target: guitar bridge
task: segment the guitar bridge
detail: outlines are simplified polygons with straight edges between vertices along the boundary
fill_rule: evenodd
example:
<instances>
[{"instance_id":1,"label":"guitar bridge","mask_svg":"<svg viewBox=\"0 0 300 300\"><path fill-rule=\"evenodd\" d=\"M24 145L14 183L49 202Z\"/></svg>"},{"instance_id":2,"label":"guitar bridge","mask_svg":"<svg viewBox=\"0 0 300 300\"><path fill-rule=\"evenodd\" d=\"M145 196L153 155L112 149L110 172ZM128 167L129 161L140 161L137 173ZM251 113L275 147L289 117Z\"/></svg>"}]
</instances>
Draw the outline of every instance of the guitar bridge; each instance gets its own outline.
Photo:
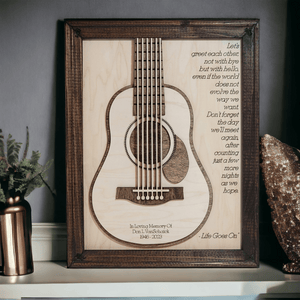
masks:
<instances>
[{"instance_id":1,"label":"guitar bridge","mask_svg":"<svg viewBox=\"0 0 300 300\"><path fill-rule=\"evenodd\" d=\"M184 200L183 187L171 187L156 189L147 189L141 190L134 187L117 187L116 196L116 200L128 200L133 202L137 204L146 205L159 205L167 202L173 200Z\"/></svg>"}]
</instances>

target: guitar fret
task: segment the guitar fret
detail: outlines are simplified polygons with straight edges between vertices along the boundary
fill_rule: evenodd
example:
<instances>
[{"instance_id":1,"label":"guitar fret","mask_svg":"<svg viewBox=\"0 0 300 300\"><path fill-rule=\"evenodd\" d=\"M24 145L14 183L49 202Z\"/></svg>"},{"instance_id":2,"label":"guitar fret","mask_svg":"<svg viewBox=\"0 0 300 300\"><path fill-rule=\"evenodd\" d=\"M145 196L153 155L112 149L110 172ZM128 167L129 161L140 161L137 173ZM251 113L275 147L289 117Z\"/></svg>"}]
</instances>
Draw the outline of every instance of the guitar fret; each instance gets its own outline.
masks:
<instances>
[{"instance_id":1,"label":"guitar fret","mask_svg":"<svg viewBox=\"0 0 300 300\"><path fill-rule=\"evenodd\" d=\"M145 102L148 96L149 97L148 101L150 102L152 100L150 98L156 99L157 105L161 105L162 109L162 115L165 115L163 73L161 54L160 49L160 42L158 38L155 44L155 38L144 38L142 44L142 39L135 40L134 59L134 68L133 72L134 76L133 81L134 92L133 111L133 115L136 116L137 112L137 98L139 95L139 114L142 114L142 109L146 104L142 105L142 95ZM154 110L154 115L158 115L161 113ZM150 103L148 108L155 105ZM160 103L160 96L162 99L162 103ZM155 84L156 81L157 87Z\"/></svg>"}]
</instances>

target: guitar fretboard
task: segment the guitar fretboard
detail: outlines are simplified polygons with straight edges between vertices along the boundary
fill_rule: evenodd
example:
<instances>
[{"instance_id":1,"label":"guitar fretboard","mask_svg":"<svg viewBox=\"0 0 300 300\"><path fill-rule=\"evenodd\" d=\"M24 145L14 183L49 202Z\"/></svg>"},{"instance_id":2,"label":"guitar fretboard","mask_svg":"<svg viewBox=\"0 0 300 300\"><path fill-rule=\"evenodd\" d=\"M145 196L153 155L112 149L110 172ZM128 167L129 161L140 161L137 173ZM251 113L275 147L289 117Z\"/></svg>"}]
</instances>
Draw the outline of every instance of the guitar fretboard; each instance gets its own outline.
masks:
<instances>
[{"instance_id":1,"label":"guitar fretboard","mask_svg":"<svg viewBox=\"0 0 300 300\"><path fill-rule=\"evenodd\" d=\"M138 115L140 116L144 114L157 116L161 114L164 116L165 112L164 89L163 80L162 46L161 38L136 38L134 46L134 83L133 81L134 89L133 115L137 117L137 109L139 109Z\"/></svg>"}]
</instances>

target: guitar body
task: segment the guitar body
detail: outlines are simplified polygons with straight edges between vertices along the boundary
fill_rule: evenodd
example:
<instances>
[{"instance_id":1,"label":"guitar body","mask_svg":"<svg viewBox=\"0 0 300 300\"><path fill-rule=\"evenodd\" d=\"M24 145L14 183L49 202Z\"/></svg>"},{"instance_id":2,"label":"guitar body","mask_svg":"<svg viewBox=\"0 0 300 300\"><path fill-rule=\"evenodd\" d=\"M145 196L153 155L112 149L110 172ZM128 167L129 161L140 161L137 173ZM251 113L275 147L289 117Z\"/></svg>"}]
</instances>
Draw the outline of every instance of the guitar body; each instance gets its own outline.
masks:
<instances>
[{"instance_id":1,"label":"guitar body","mask_svg":"<svg viewBox=\"0 0 300 300\"><path fill-rule=\"evenodd\" d=\"M159 203L156 199L156 205L149 205L152 199L144 200L140 203L135 203L127 197L121 198L117 194L118 190L128 187L134 188L137 184L137 173L139 169L130 156L128 146L130 137L128 133L130 128L135 124L136 118L132 113L132 102L134 89L129 87L115 94L108 105L106 116L107 148L92 182L89 193L91 210L97 224L110 238L123 244L140 248L153 248L164 247L180 243L194 236L202 227L206 221L210 212L212 204L212 191L210 182L193 147L193 118L191 105L183 93L165 84L164 91L166 112L163 118L163 127L169 128L168 138L172 141L172 148L170 152L162 163L162 185L172 189L181 189L183 195L176 200L176 193L171 201ZM181 175L177 178L176 173Z\"/></svg>"}]
</instances>

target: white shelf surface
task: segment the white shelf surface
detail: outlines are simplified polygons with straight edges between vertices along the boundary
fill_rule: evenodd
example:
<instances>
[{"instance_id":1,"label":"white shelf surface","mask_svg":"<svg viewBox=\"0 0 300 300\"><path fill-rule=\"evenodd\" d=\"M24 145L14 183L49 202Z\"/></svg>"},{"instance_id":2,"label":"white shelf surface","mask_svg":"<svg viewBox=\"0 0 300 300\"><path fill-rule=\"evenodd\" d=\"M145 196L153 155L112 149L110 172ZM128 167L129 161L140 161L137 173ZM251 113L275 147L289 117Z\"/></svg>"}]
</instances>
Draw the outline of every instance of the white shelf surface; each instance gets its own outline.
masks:
<instances>
[{"instance_id":1,"label":"white shelf surface","mask_svg":"<svg viewBox=\"0 0 300 300\"><path fill-rule=\"evenodd\" d=\"M237 296L256 295L269 293L273 294L284 293L300 293L300 275L294 275L284 274L279 270L263 263L256 269L221 269L217 268L209 269L140 269L68 269L65 262L47 262L34 262L35 273L22 276L0 276L0 298L10 298L19 299L23 297L138 297L194 297L217 296Z\"/></svg>"}]
</instances>

